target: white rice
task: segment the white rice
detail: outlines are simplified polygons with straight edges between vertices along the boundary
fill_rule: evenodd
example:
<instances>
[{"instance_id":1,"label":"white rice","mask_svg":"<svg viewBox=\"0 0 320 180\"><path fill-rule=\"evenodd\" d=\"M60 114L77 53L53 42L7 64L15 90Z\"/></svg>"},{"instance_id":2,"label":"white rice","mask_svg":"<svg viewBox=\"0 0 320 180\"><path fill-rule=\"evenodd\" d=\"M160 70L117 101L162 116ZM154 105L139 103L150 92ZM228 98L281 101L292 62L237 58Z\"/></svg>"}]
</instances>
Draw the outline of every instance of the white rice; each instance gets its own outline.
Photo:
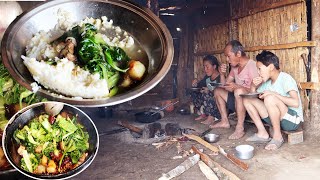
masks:
<instances>
[{"instance_id":1,"label":"white rice","mask_svg":"<svg viewBox=\"0 0 320 180\"><path fill-rule=\"evenodd\" d=\"M76 65L72 62L65 59L58 59L58 52L54 49L50 43L54 40L53 35L56 35L57 32L62 33L71 29L75 24L70 13L59 8L57 16L58 16L58 23L52 32L48 32L40 31L31 39L26 48L26 56L22 56L23 61L26 66L32 75L34 80L46 88L50 89L67 96L70 96L76 99L87 98L106 98L109 93L107 81L104 79L100 79L99 74L92 74ZM134 45L134 40L127 32L122 30L118 27L113 26L113 21L104 16L100 19L86 18L78 24L81 28L87 23L93 24L102 35L102 37L109 46L116 46L130 50ZM49 59L56 61L58 65L50 65L42 60ZM34 91L39 89L33 84Z\"/></svg>"},{"instance_id":2,"label":"white rice","mask_svg":"<svg viewBox=\"0 0 320 180\"><path fill-rule=\"evenodd\" d=\"M30 58L23 56L24 63L36 81L45 87L61 93L65 95L70 96L88 98L104 98L109 94L107 82L103 79L100 79L99 74L90 74L89 72L82 69L77 66L71 61L65 58L58 61L56 66L50 65L43 61L38 61L34 58Z\"/></svg>"}]
</instances>

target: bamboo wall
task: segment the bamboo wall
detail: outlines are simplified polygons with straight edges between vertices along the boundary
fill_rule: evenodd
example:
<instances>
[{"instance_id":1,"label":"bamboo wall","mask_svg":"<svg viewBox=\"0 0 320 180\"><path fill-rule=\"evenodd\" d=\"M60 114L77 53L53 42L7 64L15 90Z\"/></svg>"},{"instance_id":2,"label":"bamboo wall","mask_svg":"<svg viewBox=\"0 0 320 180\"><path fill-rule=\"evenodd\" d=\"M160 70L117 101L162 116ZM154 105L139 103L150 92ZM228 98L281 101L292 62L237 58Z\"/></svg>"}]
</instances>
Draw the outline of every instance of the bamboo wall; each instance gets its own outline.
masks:
<instances>
[{"instance_id":1,"label":"bamboo wall","mask_svg":"<svg viewBox=\"0 0 320 180\"><path fill-rule=\"evenodd\" d=\"M253 15L238 19L238 28L239 40L245 47L266 46L300 42L307 41L307 26L306 7L304 2L262 12ZM280 68L284 71L290 74L299 82L305 82L307 78L306 70L301 56L304 53L309 54L307 47L298 47L298 48L274 50L270 50L280 58ZM255 55L260 51L258 51L248 53L251 58L255 58Z\"/></svg>"},{"instance_id":2,"label":"bamboo wall","mask_svg":"<svg viewBox=\"0 0 320 180\"><path fill-rule=\"evenodd\" d=\"M225 44L227 44L229 40L229 34L228 36L229 27L228 22L225 23L211 26L197 31L194 36L194 45L193 43L194 51L194 77L196 78L200 78L204 77L203 64L203 60L202 62L203 57L207 54L211 54L215 55L220 62L224 63L226 62L226 58L221 50L225 47Z\"/></svg>"}]
</instances>

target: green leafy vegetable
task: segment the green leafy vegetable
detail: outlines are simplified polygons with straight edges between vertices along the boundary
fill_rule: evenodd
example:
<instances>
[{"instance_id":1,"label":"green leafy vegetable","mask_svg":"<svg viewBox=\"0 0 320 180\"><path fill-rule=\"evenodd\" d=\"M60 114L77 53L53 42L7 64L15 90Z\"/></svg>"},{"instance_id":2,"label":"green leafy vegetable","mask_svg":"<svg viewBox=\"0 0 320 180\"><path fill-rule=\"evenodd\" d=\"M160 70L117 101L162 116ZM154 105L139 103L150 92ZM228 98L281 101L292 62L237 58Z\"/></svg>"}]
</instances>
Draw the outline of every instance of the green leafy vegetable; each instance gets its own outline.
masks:
<instances>
[{"instance_id":1,"label":"green leafy vegetable","mask_svg":"<svg viewBox=\"0 0 320 180\"><path fill-rule=\"evenodd\" d=\"M18 102L20 105L20 110L23 106L22 103L26 103L28 105L37 102L43 101L47 100L36 95L30 91L22 86L21 86L15 81L12 78L8 71L2 63L1 56L0 57L0 129L4 130L4 128L8 121L5 115L5 105L17 104Z\"/></svg>"},{"instance_id":2,"label":"green leafy vegetable","mask_svg":"<svg viewBox=\"0 0 320 180\"><path fill-rule=\"evenodd\" d=\"M66 119L61 116L58 116L57 119L58 125L63 129L66 131L70 132L71 133L75 132L78 128L70 121Z\"/></svg>"},{"instance_id":3,"label":"green leafy vegetable","mask_svg":"<svg viewBox=\"0 0 320 180\"><path fill-rule=\"evenodd\" d=\"M49 115L45 114L38 116L32 120L26 125L21 129L17 129L14 133L14 140L26 149L22 151L23 153L23 157L21 160L21 167L26 170L33 173L38 166L41 159L44 156L49 158L49 160L53 160L58 168L58 172L63 172L63 162L66 157L70 158L73 164L77 164L79 160L83 155L89 148L89 134L85 131L83 126L77 122L76 116L74 116L70 119L69 117L65 118L60 115L57 115L56 120L53 124L49 124Z\"/></svg>"}]
</instances>

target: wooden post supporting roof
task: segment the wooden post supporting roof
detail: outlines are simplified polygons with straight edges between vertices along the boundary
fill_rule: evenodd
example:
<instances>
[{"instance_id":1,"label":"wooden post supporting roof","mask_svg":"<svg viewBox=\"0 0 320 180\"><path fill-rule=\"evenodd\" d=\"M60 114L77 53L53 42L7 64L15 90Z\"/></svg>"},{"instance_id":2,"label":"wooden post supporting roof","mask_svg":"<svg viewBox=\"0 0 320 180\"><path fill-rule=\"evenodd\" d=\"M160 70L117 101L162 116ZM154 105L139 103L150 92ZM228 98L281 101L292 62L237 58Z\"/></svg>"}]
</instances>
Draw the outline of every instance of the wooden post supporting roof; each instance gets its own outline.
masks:
<instances>
[{"instance_id":1,"label":"wooden post supporting roof","mask_svg":"<svg viewBox=\"0 0 320 180\"><path fill-rule=\"evenodd\" d=\"M311 1L311 5L312 11L311 9L312 17L312 41L315 41L317 44L317 46L313 47L311 53L312 60L310 61L312 62L311 67L311 81L317 83L319 82L320 51L320 0L313 0ZM319 138L320 140L320 135L319 131L320 127L320 91L318 90L312 90L311 93L311 108L310 113L311 111L310 117L309 119L305 121L304 125L306 130L306 135L313 139L314 138Z\"/></svg>"},{"instance_id":2,"label":"wooden post supporting roof","mask_svg":"<svg viewBox=\"0 0 320 180\"><path fill-rule=\"evenodd\" d=\"M189 27L187 23L188 22L181 22L182 28L182 34L180 40L180 46L178 63L177 78L178 94L178 98L180 101L180 103L184 103L187 101L186 92L187 85L187 81L191 81L193 79L188 78L187 74L188 70L187 69L189 54L189 35L190 37Z\"/></svg>"}]
</instances>

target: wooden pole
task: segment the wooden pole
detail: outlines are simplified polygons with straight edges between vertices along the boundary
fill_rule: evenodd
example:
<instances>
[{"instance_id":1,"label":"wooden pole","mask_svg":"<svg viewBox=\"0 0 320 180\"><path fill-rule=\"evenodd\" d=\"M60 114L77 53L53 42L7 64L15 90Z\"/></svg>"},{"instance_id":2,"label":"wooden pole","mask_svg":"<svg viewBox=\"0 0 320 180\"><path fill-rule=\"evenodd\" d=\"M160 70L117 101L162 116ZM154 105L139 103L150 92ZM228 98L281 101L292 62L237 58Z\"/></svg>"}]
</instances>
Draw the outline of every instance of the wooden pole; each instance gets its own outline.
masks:
<instances>
[{"instance_id":1,"label":"wooden pole","mask_svg":"<svg viewBox=\"0 0 320 180\"><path fill-rule=\"evenodd\" d=\"M180 37L180 42L179 55L177 73L177 79L178 99L179 99L181 103L185 103L188 99L186 95L185 91L187 87L187 81L192 81L192 79L188 78L187 78L186 74L188 61L189 55L189 36L190 36L188 23L186 22L181 22L182 32L181 30L182 35Z\"/></svg>"},{"instance_id":2,"label":"wooden pole","mask_svg":"<svg viewBox=\"0 0 320 180\"><path fill-rule=\"evenodd\" d=\"M149 8L155 15L159 16L159 4L158 0L147 0L147 8Z\"/></svg>"},{"instance_id":3,"label":"wooden pole","mask_svg":"<svg viewBox=\"0 0 320 180\"><path fill-rule=\"evenodd\" d=\"M311 51L311 82L319 83L319 70L320 62L319 64L320 54L320 0L313 0L311 1L312 25L311 35L312 41L316 41L317 45L317 46L313 47ZM306 130L306 136L311 138L311 136L313 140L315 138L320 139L320 135L319 131L320 127L320 91L318 90L312 90L311 93L311 100L310 119L305 121L304 125Z\"/></svg>"}]
</instances>

